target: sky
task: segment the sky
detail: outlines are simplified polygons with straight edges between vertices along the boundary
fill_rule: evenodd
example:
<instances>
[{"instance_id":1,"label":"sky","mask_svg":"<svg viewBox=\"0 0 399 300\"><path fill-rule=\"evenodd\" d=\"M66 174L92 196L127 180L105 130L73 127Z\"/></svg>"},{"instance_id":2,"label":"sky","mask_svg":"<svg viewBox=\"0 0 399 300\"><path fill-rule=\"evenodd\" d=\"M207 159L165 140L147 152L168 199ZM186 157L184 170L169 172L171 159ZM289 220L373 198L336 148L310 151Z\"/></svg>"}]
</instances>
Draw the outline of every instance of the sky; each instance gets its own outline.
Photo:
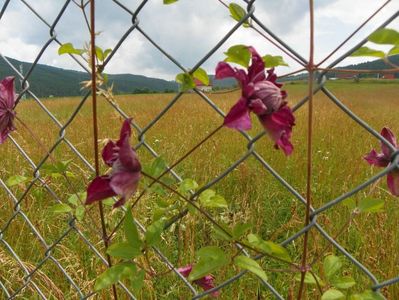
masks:
<instances>
[{"instance_id":1,"label":"sky","mask_svg":"<svg viewBox=\"0 0 399 300\"><path fill-rule=\"evenodd\" d=\"M217 0L181 0L171 5L163 5L161 0L149 0L138 16L140 29L182 65L187 68L192 68L231 30L236 23L230 16L228 9ZM0 22L0 51L2 55L29 62L33 61L49 38L49 27L40 20L26 5L30 6L49 24L53 23L64 4L65 0L11 0ZM315 62L323 59L377 9L386 0L315 0ZM305 58L309 57L309 8L308 0L257 0L254 5L256 18L299 54ZM112 74L129 73L172 80L181 70L175 65L148 41L136 28L128 36L107 66L105 71ZM96 30L100 32L97 38L97 44L103 48L113 48L132 25L132 17L112 0L96 0L96 15L97 19ZM300 65L273 45L253 29L240 27L202 66L209 74L213 74L217 62L224 59L224 52L232 45L241 44L254 46L260 54L282 55L289 66L277 68L278 75L299 69ZM89 39L89 33L85 24L81 10L71 2L55 28L58 39L63 43L71 42L78 48L83 46ZM326 66L366 37L399 9L399 0L393 0L346 45L324 64ZM82 70L80 66L68 56L58 56L57 51L59 46L53 41L40 59L40 63L68 69ZM142 1L134 0L118 0L132 11L135 11ZM365 61L358 58L347 58L339 65L346 65ZM399 18L387 27L399 30ZM234 2L245 6L245 1L235 0ZM0 0L0 7L4 6L5 0ZM233 1L224 1L228 4Z\"/></svg>"}]
</instances>

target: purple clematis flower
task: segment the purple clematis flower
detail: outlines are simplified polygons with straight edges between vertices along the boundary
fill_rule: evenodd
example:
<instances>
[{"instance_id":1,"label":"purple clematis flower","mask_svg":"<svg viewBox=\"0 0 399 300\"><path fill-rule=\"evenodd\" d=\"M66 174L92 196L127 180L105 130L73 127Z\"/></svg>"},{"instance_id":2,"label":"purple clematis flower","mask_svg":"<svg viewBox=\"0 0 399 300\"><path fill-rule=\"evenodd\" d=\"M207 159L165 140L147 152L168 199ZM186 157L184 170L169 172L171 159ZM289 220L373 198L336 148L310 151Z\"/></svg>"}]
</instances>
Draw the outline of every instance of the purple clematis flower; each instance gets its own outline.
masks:
<instances>
[{"instance_id":1,"label":"purple clematis flower","mask_svg":"<svg viewBox=\"0 0 399 300\"><path fill-rule=\"evenodd\" d=\"M136 153L129 143L129 139L131 135L130 119L124 121L121 130L119 140L115 142L109 141L104 148L102 152L104 162L113 169L109 175L99 176L94 179L89 185L87 189L87 198L85 204L91 204L97 201L103 200L110 197L118 195L122 197L114 205L115 208L123 205L129 197L133 195L137 188L141 174L141 166Z\"/></svg>"},{"instance_id":2,"label":"purple clematis flower","mask_svg":"<svg viewBox=\"0 0 399 300\"><path fill-rule=\"evenodd\" d=\"M280 90L282 84L276 82L277 78L273 68L267 71L267 77L265 71L265 66L262 58L253 47L248 47L252 57L251 65L248 68L247 72L242 69L233 68L227 62L219 62L216 68L215 75L216 79L223 79L229 77L234 77L240 84L242 91L241 97L235 105L231 109L225 118L224 125L227 127L240 130L247 130L251 129L251 121L249 113L252 111L257 115L262 125L274 141L276 149L281 148L287 156L293 152L293 146L290 141L292 132L292 128L295 124L295 118L285 99L287 96L286 92Z\"/></svg>"},{"instance_id":3,"label":"purple clematis flower","mask_svg":"<svg viewBox=\"0 0 399 300\"><path fill-rule=\"evenodd\" d=\"M211 275L207 275L199 279L192 281L196 284L202 287L205 291L214 288L215 286L213 282L215 278ZM185 277L187 278L191 272L193 267L193 265L187 265L187 266L179 268L178 271L180 273ZM215 298L219 296L221 292L217 291L211 292L211 296L215 297Z\"/></svg>"},{"instance_id":4,"label":"purple clematis flower","mask_svg":"<svg viewBox=\"0 0 399 300\"><path fill-rule=\"evenodd\" d=\"M386 167L391 164L391 161L393 152L385 144L381 142L381 146L382 152L378 154L373 148L370 153L363 158L371 165L374 165L380 167ZM399 169L397 168L388 173L387 177L387 181L388 187L392 194L399 197ZM399 149L395 136L389 128L384 127L381 132L381 135L388 141L397 149Z\"/></svg>"},{"instance_id":5,"label":"purple clematis flower","mask_svg":"<svg viewBox=\"0 0 399 300\"><path fill-rule=\"evenodd\" d=\"M8 136L9 133L15 129L13 121L15 117L16 113L14 110L15 102L17 97L15 92L14 85L14 77L10 76L0 81L0 145L4 142Z\"/></svg>"}]
</instances>

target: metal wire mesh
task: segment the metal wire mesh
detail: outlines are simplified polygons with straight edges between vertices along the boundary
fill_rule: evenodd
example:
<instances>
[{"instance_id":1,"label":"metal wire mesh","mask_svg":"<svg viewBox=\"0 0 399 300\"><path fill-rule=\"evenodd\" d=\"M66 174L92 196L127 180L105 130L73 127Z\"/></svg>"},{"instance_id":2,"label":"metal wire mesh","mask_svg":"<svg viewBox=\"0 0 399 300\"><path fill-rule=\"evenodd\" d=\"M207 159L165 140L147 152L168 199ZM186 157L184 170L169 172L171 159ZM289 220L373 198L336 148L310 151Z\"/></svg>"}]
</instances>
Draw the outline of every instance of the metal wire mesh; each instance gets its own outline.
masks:
<instances>
[{"instance_id":1,"label":"metal wire mesh","mask_svg":"<svg viewBox=\"0 0 399 300\"><path fill-rule=\"evenodd\" d=\"M62 203L66 192L52 188L41 174L43 167L59 149L67 152L70 157L76 157L81 163L81 168L93 174L94 168L90 161L67 136L71 124L81 111L91 95L86 93L65 122L61 122L41 99L34 94L29 83L30 77L42 57L53 43L62 44L62 36L57 36L57 26L69 6L74 5L73 1L67 0L51 21L41 16L41 11L34 9L26 0L15 0L20 2L49 30L49 35L32 65L24 74L3 55L1 57L13 71L14 75L22 81L22 88L18 98L29 95L40 110L48 116L58 134L54 142L38 163L28 155L23 146L11 135L10 140L13 145L13 153L19 153L20 158L29 166L33 175L31 180L24 190L17 193L7 186L2 175L0 179L0 184L7 196L4 200L13 206L12 215L6 217L0 230L0 244L2 249L7 251L16 264L22 280L17 289L10 289L8 282L2 280L8 276L1 273L0 294L7 299L17 298L29 290L41 299L47 299L58 296L55 291L53 295L45 294L43 285L39 285L35 282L42 274L43 265L51 264L55 270L52 276L63 276L71 288L70 296L85 299L96 294L87 287L79 286L73 276L73 266L67 261L60 261L56 253L66 239L72 236L83 245L106 266L107 261L102 253L99 241L93 240L76 225L78 221L74 217L68 218L65 232L50 239L43 236L29 216L27 203L36 186L41 186L56 203ZM184 72L192 73L206 62L242 25L248 19L259 27L273 42L295 58L302 66L306 66L307 61L262 23L255 13L256 1L244 1L247 6L247 13L244 19L234 25L226 35L203 57L190 69L185 67L158 44L140 25L140 12L149 2L145 0L138 5L125 5L119 1L113 0L112 3L122 9L124 13L131 16L131 23L104 63L104 68L111 61L122 44L134 33L140 34L166 58ZM317 221L317 217L327 210L332 209L339 203L377 181L399 165L399 157L397 153L391 165L355 188L336 198L328 201L322 206L311 210L311 223L280 243L284 246L297 240L307 231L316 230L371 281L373 291L399 282L399 277L381 281L332 237ZM277 172L255 149L255 144L266 134L262 132L253 137L242 131L248 149L233 163L216 177L200 188L192 197L198 196L201 192L215 185L245 161L253 158L302 204L306 204L306 199ZM43 251L34 265L27 265L20 257L18 252L11 245L7 232L17 220L22 220L25 225L24 230L29 230L35 243L39 243ZM324 85L327 71L317 74L317 84L313 94L322 93L350 118L380 141L388 143L379 133L353 112ZM215 291L227 288L235 281L244 280L246 271L241 272L208 291L200 292L178 272L167 256L159 248L153 248L156 254L166 267L174 272L177 280L181 280L192 293L192 299L200 299ZM146 140L145 134L151 129L177 104L183 93L177 93L155 118L144 126L132 123L137 132L138 140L137 149L145 149L152 157L157 157L163 153L157 153ZM219 115L223 118L224 112L211 100L212 96L194 88L196 94ZM331 63L327 68L332 68L349 56L355 50L366 43L368 39L364 39L354 47ZM283 295L269 282L259 279L264 287L278 299L283 299ZM135 294L120 282L118 292L135 300ZM126 119L130 116L114 103L110 103L111 107L121 116ZM3 16L7 14L7 8L11 1L7 0L3 2L0 14L0 23ZM305 97L293 107L293 112L301 109L309 98ZM399 16L397 11L379 27L385 27ZM177 180L181 180L175 166L169 171ZM89 73L91 72L78 59L71 57ZM175 217L174 222L178 222L185 214ZM139 223L141 229L145 232L145 227ZM97 239L102 236L98 232ZM250 255L242 249L245 255ZM261 259L260 255L255 259Z\"/></svg>"}]
</instances>

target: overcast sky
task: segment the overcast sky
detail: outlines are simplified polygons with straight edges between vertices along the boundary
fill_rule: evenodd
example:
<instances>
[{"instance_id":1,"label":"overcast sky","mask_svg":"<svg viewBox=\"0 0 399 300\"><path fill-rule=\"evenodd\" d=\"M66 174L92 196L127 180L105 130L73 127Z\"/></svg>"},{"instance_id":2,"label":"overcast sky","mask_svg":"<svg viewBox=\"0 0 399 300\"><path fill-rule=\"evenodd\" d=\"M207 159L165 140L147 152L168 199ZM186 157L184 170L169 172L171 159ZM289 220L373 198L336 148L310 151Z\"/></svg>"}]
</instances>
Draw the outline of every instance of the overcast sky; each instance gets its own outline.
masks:
<instances>
[{"instance_id":1,"label":"overcast sky","mask_svg":"<svg viewBox=\"0 0 399 300\"><path fill-rule=\"evenodd\" d=\"M229 17L229 12L218 0L181 0L172 5L163 5L161 0L149 0L139 15L141 29L183 65L188 68L193 66L235 25L235 21ZM315 0L315 36L316 60L321 60L376 10L386 0ZM29 10L22 0L11 0L0 22L0 54L20 60L32 62L49 37L49 29L40 19ZM309 23L308 0L256 0L255 5L255 15L267 27L305 58L309 56ZM180 70L157 50L140 32L133 30L106 68L107 73L129 73L169 79L173 79ZM131 16L111 0L97 0L97 31L101 31L97 43L104 48L114 48L117 42L132 24ZM280 74L298 69L299 65L262 37L252 29L240 28L203 66L209 73L213 73L217 62L224 58L223 54L231 45L240 44L253 45L262 54L282 55L291 67L282 67L277 70ZM62 43L71 42L78 48L90 39L80 10L72 2L69 6L56 27L57 37ZM392 0L380 13L343 48L329 62L336 58L369 34L385 20L399 9L399 0ZM53 23L65 0L23 0L30 5L49 23ZM46 50L39 62L63 68L80 70L80 66L67 56L57 56L57 43L52 43ZM135 0L118 0L134 11L142 1ZM360 59L348 58L341 65L357 63ZM399 30L399 19L387 26ZM236 0L235 2L244 5L244 1ZM0 0L0 7L4 4L6 0Z\"/></svg>"}]
</instances>

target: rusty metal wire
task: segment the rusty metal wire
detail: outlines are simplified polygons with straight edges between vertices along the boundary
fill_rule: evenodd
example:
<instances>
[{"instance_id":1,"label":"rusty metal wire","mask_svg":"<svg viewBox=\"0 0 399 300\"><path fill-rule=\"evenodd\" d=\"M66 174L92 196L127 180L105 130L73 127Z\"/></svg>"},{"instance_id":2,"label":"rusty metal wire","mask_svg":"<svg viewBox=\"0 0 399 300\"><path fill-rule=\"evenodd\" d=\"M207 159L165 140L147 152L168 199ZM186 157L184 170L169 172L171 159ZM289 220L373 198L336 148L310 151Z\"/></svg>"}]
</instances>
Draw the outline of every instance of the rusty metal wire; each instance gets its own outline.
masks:
<instances>
[{"instance_id":1,"label":"rusty metal wire","mask_svg":"<svg viewBox=\"0 0 399 300\"><path fill-rule=\"evenodd\" d=\"M72 236L87 246L88 250L106 266L108 262L101 250L101 234L99 228L92 228L97 234L97 240L93 240L77 226L78 221L71 215L66 224L67 229L51 241L41 234L28 212L22 207L36 186L41 186L51 197L55 203L62 203L63 196L60 190L54 190L41 174L41 170L59 148L66 146L70 154L74 155L80 162L85 171L94 174L96 170L90 162L67 137L68 128L90 97L90 92L86 92L64 125L54 114L31 90L30 77L41 59L47 52L50 45L63 43L62 36L57 36L57 26L70 5L75 5L74 1L66 0L51 22L41 15L41 11L36 9L26 0L12 0L21 2L48 30L49 35L29 70L22 74L16 66L0 53L0 58L12 69L14 74L23 83L18 100L28 94L40 110L47 115L59 132L55 141L38 163L34 162L14 136L9 137L14 150L29 167L32 173L32 178L25 190L17 194L6 185L4 175L0 176L0 187L8 197L2 199L13 207L13 214L7 218L0 229L0 248L6 251L22 273L21 281L17 289L10 289L4 274L0 274L0 296L9 299L19 298L28 289L40 299L50 299L56 296L47 294L42 285L37 284L36 280L45 264L51 264L70 286L69 297L84 299L94 296L94 291L87 292L87 287L79 286L73 278L68 262L60 261L54 254L66 238ZM347 107L325 86L327 70L317 74L312 94L323 93L333 103L365 130L396 152L391 165L355 188L336 198L328 201L321 207L311 208L309 224L281 243L284 246L296 241L306 233L314 230L330 243L371 281L372 289L376 291L399 282L399 276L382 281L334 239L317 221L316 217L369 186L388 173L399 166L399 154L379 133ZM192 73L201 66L249 19L257 31L271 41L303 66L307 66L308 61L295 51L293 47L288 45L259 20L256 15L256 0L243 1L247 8L246 16L234 25L222 39L217 43L191 68L186 67L170 54L140 25L140 13L149 1L144 0L138 4L124 4L117 0L112 0L113 5L117 6L130 16L131 22L104 63L104 68L112 59L126 39L134 33L141 35L169 61L184 72ZM192 200L203 191L215 185L242 163L250 158L254 159L305 207L307 200L277 172L255 149L255 143L266 134L262 132L253 137L242 131L247 150L238 159L216 177L203 186L192 195ZM30 230L33 239L41 245L43 252L41 259L32 266L23 261L7 239L7 231L17 219L22 219L25 225L24 230ZM181 280L192 294L192 299L200 299L213 292L227 288L235 281L244 280L247 271L240 272L212 289L201 293L185 278L181 275L168 257L159 248L154 248L155 253L168 269L175 273L177 280ZM171 100L150 122L143 127L132 121L132 125L137 132L138 140L137 148L144 148L152 157L158 157L163 153L157 153L146 140L145 134L156 125L184 94L179 92ZM208 95L194 88L196 94L219 115L223 117L224 113L212 99L212 95ZM365 38L325 68L331 69L368 41ZM259 279L261 283L276 299L284 299L283 295L269 282ZM136 299L133 292L122 283L118 283L118 292L126 298ZM0 12L0 32L2 18L6 13L11 0L4 0ZM129 117L116 103L110 102L111 107L124 119ZM399 12L395 11L380 27L385 27L399 16ZM309 95L292 107L294 112L300 109L307 103ZM178 180L181 180L175 165L167 171ZM71 56L87 73L91 72L78 58ZM172 220L177 222L185 216L184 212ZM339 46L340 47L350 39L357 30ZM145 226L139 223L140 230L145 231ZM249 254L237 245L245 255ZM378 11L367 20L368 21L375 15ZM260 255L255 259L261 259ZM101 6L101 1L97 5Z\"/></svg>"}]
</instances>

